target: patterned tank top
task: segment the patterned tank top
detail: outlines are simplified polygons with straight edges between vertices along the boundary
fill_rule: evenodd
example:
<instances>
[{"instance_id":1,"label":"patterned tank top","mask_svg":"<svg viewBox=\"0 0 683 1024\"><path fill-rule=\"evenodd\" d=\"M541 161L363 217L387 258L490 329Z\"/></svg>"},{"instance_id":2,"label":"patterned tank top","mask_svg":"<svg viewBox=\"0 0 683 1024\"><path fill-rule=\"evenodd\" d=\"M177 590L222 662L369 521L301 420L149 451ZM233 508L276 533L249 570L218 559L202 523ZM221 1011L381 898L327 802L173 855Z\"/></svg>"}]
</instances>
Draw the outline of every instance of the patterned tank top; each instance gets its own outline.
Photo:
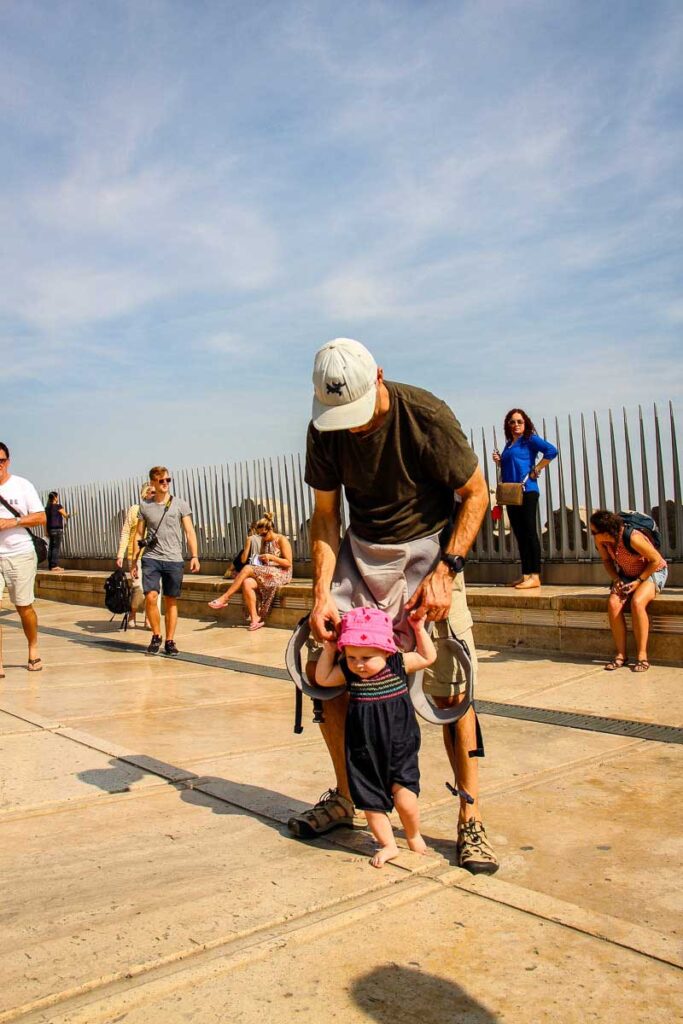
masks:
<instances>
[{"instance_id":1,"label":"patterned tank top","mask_svg":"<svg viewBox=\"0 0 683 1024\"><path fill-rule=\"evenodd\" d=\"M339 665L345 677L350 698L352 702L374 702L387 700L408 692L407 687L407 680L402 653L398 652L389 656L385 667L373 676L363 679L351 672L344 657L340 658Z\"/></svg>"},{"instance_id":2,"label":"patterned tank top","mask_svg":"<svg viewBox=\"0 0 683 1024\"><path fill-rule=\"evenodd\" d=\"M634 579L638 577L649 564L648 559L637 553L629 551L624 542L623 531L615 548L611 551L616 569L625 575ZM660 562L654 571L657 571L667 566L666 561L660 557ZM640 531L634 530L632 535L637 534L647 540L648 538Z\"/></svg>"}]
</instances>

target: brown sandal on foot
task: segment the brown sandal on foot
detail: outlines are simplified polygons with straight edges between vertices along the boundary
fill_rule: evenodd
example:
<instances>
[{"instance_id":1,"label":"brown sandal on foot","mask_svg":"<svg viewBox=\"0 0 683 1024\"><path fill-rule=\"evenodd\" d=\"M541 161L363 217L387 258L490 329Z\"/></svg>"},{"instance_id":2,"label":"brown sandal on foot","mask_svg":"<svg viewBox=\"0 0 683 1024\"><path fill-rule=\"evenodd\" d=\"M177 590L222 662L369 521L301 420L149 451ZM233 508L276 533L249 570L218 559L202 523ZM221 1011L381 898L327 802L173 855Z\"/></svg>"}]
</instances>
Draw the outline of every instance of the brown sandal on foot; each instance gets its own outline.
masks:
<instances>
[{"instance_id":1,"label":"brown sandal on foot","mask_svg":"<svg viewBox=\"0 0 683 1024\"><path fill-rule=\"evenodd\" d=\"M33 659L28 658L28 672L37 672L42 671L43 667L42 663L42 659L40 657Z\"/></svg>"},{"instance_id":2,"label":"brown sandal on foot","mask_svg":"<svg viewBox=\"0 0 683 1024\"><path fill-rule=\"evenodd\" d=\"M634 664L632 668L632 672L637 673L641 673L649 670L650 666L649 662L644 659L643 660L639 660Z\"/></svg>"},{"instance_id":3,"label":"brown sandal on foot","mask_svg":"<svg viewBox=\"0 0 683 1024\"><path fill-rule=\"evenodd\" d=\"M623 667L628 667L628 661L625 657L620 655L616 655L613 659L604 666L605 671L614 671Z\"/></svg>"}]
</instances>

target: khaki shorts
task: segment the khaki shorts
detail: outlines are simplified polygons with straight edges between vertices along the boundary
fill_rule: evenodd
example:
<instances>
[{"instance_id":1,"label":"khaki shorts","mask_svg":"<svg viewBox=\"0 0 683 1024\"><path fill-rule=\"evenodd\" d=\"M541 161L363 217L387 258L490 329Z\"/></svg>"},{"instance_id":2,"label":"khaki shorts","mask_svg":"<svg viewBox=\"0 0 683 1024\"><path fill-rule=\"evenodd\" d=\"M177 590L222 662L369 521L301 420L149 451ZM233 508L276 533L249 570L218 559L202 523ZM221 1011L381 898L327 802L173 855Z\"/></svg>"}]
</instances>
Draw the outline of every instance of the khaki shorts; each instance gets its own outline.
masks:
<instances>
[{"instance_id":1,"label":"khaki shorts","mask_svg":"<svg viewBox=\"0 0 683 1024\"><path fill-rule=\"evenodd\" d=\"M434 627L431 635L437 650L437 661L424 671L423 687L424 692L434 697L450 698L465 692L466 682L460 664L456 661L448 647L439 641L448 637L448 621L455 635L467 644L471 656L474 675L473 685L476 686L477 659L472 630L473 621L466 602L466 591L462 574L458 574L454 580L451 609L449 619L434 623Z\"/></svg>"},{"instance_id":2,"label":"khaki shorts","mask_svg":"<svg viewBox=\"0 0 683 1024\"><path fill-rule=\"evenodd\" d=\"M10 556L0 556L0 602L6 586L10 600L15 607L26 607L35 603L34 586L37 568L37 558L34 550Z\"/></svg>"}]
</instances>

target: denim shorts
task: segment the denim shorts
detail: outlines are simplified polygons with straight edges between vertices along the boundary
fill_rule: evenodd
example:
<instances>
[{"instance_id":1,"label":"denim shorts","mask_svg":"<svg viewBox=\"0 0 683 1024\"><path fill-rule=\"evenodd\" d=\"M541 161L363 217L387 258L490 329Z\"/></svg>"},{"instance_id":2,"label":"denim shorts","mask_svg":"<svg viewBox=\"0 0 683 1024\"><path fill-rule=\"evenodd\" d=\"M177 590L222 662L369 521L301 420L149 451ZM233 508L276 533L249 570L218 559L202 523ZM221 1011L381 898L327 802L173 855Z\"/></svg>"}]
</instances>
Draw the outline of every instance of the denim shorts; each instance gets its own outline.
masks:
<instances>
[{"instance_id":1,"label":"denim shorts","mask_svg":"<svg viewBox=\"0 0 683 1024\"><path fill-rule=\"evenodd\" d=\"M659 594L663 592L668 576L668 566L664 566L662 569L658 570L651 574L650 579L655 584L656 593ZM620 572L619 575L624 582L631 582L638 578L628 576Z\"/></svg>"},{"instance_id":2,"label":"denim shorts","mask_svg":"<svg viewBox=\"0 0 683 1024\"><path fill-rule=\"evenodd\" d=\"M176 598L180 596L184 571L184 562L172 562L144 556L141 561L142 569L142 584L144 593L159 592L161 583L163 587L163 592L166 597Z\"/></svg>"}]
</instances>

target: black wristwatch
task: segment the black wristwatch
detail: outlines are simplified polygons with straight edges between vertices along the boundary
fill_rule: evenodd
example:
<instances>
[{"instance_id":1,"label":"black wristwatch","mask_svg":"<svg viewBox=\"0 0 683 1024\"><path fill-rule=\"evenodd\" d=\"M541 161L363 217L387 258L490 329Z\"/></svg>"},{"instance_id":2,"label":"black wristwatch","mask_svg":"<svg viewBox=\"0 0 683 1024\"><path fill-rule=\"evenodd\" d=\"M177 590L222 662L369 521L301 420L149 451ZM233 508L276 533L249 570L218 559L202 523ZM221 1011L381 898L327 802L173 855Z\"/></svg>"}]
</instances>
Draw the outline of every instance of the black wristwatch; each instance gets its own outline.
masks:
<instances>
[{"instance_id":1,"label":"black wristwatch","mask_svg":"<svg viewBox=\"0 0 683 1024\"><path fill-rule=\"evenodd\" d=\"M466 559L462 556L456 556L445 553L442 553L440 561L445 563L452 572L457 575L463 571L465 567Z\"/></svg>"}]
</instances>

